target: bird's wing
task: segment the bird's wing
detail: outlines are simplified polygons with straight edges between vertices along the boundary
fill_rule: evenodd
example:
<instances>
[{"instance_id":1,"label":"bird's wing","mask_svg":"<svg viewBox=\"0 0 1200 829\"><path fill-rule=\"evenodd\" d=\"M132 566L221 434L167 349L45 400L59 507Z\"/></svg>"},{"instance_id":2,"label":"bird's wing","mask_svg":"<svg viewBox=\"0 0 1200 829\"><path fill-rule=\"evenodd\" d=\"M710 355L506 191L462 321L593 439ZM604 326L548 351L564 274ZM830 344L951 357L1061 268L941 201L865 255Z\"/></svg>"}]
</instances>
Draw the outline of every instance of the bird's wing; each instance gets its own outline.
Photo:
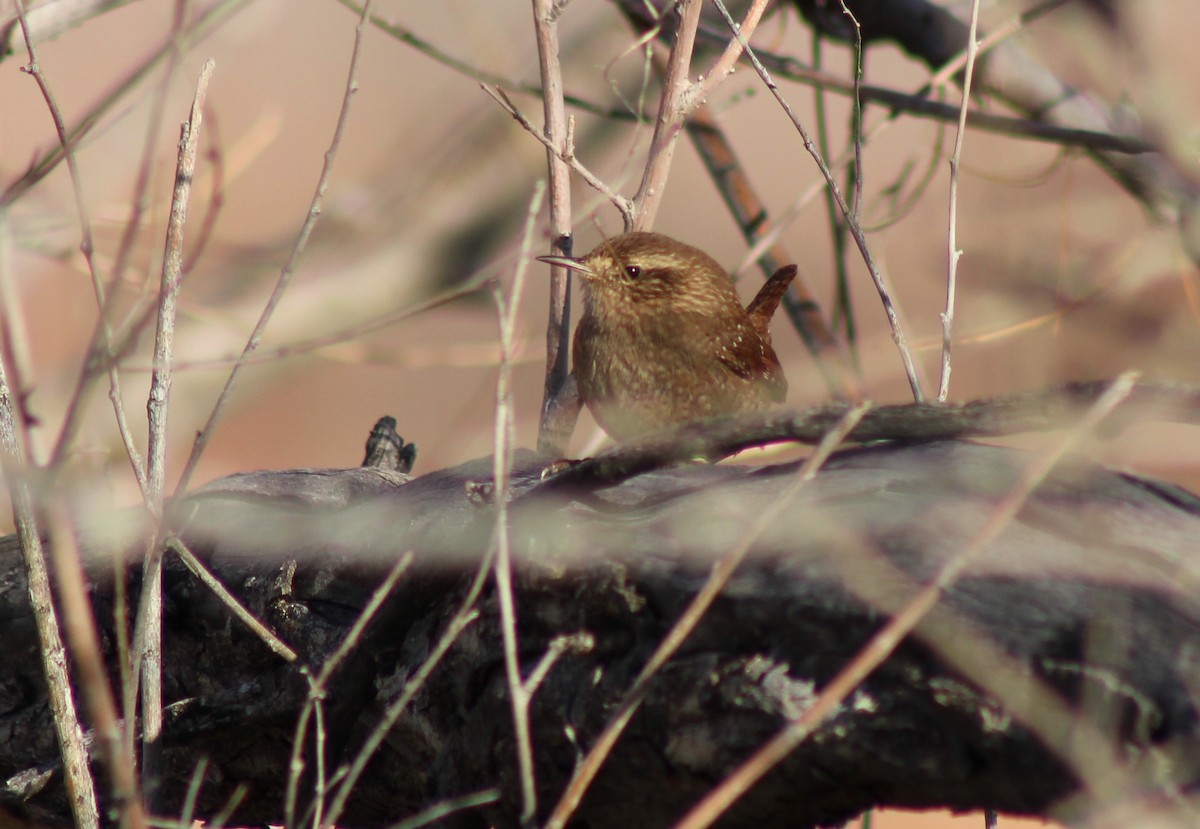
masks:
<instances>
[{"instance_id":1,"label":"bird's wing","mask_svg":"<svg viewBox=\"0 0 1200 829\"><path fill-rule=\"evenodd\" d=\"M766 330L756 331L756 327L750 318L743 323L745 329L730 336L726 331L717 348L717 360L732 373L755 383L764 384L771 400L778 402L783 401L786 395L787 383L780 363L772 347L769 334Z\"/></svg>"}]
</instances>

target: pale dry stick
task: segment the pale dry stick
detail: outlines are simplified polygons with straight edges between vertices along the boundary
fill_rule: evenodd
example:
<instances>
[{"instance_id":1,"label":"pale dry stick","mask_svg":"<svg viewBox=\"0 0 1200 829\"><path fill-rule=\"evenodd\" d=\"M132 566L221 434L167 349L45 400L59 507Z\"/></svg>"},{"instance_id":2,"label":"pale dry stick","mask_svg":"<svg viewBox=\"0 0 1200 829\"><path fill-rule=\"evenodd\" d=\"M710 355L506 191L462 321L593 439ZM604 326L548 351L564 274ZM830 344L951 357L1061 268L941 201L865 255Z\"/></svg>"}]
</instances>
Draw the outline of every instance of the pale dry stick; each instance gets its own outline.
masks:
<instances>
[{"instance_id":1,"label":"pale dry stick","mask_svg":"<svg viewBox=\"0 0 1200 829\"><path fill-rule=\"evenodd\" d=\"M176 487L176 494L185 491L200 458L222 416L238 380L247 357L257 349L267 325L292 279L295 269L320 214L336 157L347 124L351 101L358 88L358 74L364 32L372 1L366 0L356 27L345 89L333 136L324 156L324 162L313 197L300 231L284 266L237 363L233 367L204 426L197 437Z\"/></svg>"},{"instance_id":2,"label":"pale dry stick","mask_svg":"<svg viewBox=\"0 0 1200 829\"><path fill-rule=\"evenodd\" d=\"M333 652L324 662L316 679L310 678L308 694L294 731L292 752L289 765L289 774L285 794L285 826L289 829L296 829L295 806L298 793L299 775L303 767L302 756L307 737L308 722L319 700L323 698L327 684L335 672L356 647L360 644L366 628L390 595L401 577L412 564L415 555L409 550L398 559L385 578L375 590L346 635ZM306 666L301 671L309 671Z\"/></svg>"},{"instance_id":3,"label":"pale dry stick","mask_svg":"<svg viewBox=\"0 0 1200 829\"><path fill-rule=\"evenodd\" d=\"M950 172L948 214L948 262L945 309L940 316L943 336L938 401L945 402L948 398L951 369L952 332L955 308L958 263L962 253L957 244L958 197L960 164L966 129L966 120L969 107L974 67L976 62L979 0L973 0L970 19L965 73L962 91L962 102L955 140L949 160Z\"/></svg>"},{"instance_id":4,"label":"pale dry stick","mask_svg":"<svg viewBox=\"0 0 1200 829\"><path fill-rule=\"evenodd\" d=\"M27 65L20 67L20 71L34 78L46 103L62 148L74 194L81 233L80 251L83 256L90 275L93 288L99 306L103 307L105 300L105 291L94 261L94 243L90 218L82 188L82 180L75 155L73 143L68 135L64 121L37 57L29 27L23 0L13 0L24 38L29 61Z\"/></svg>"},{"instance_id":5,"label":"pale dry stick","mask_svg":"<svg viewBox=\"0 0 1200 829\"><path fill-rule=\"evenodd\" d=\"M123 276L146 206L154 145L164 116L166 99L181 52L178 48L172 54L153 103L133 197L131 211L115 257L110 281L111 287L107 304L99 309L100 316L87 349L89 360L99 357L95 350L98 340L108 367L109 396L114 408L118 429L145 505L153 512L146 472L146 465L132 440L132 433L126 421L118 370L121 361L115 352L114 338L109 323L109 310L117 304L123 282ZM125 587L125 565L121 558L113 556L114 618L117 662L123 694L133 686L131 653L133 648L129 638L128 609ZM201 229L193 246L191 257L181 266L184 273L189 272L207 245L220 204L222 185L220 155L214 150L209 151L213 172L213 195ZM173 28L176 38L181 38L188 0L177 0ZM144 297L144 309L130 311L129 320L141 318L147 323L155 304L150 298ZM130 717L126 723L125 736L129 752L133 752L135 718ZM144 323L139 322L128 333L123 348L135 342ZM75 392L84 390L88 370L86 366ZM132 710L132 697L124 697L128 710ZM216 133L214 118L209 129L210 136ZM60 434L69 434L65 427ZM209 145L218 143L210 138ZM66 447L61 441L58 448Z\"/></svg>"},{"instance_id":6,"label":"pale dry stick","mask_svg":"<svg viewBox=\"0 0 1200 829\"><path fill-rule=\"evenodd\" d=\"M188 569L244 624L267 645L269 649L288 662L295 662L298 658L298 654L252 614L202 563L179 537L171 537L165 545L180 558Z\"/></svg>"},{"instance_id":7,"label":"pale dry stick","mask_svg":"<svg viewBox=\"0 0 1200 829\"><path fill-rule=\"evenodd\" d=\"M313 793L310 810L312 816L311 825L312 829L324 829L326 825L323 819L326 795L328 790L327 785L325 754L326 733L325 722L325 713L322 701L318 698L315 702L313 712L314 724L313 735L315 762Z\"/></svg>"},{"instance_id":8,"label":"pale dry stick","mask_svg":"<svg viewBox=\"0 0 1200 829\"><path fill-rule=\"evenodd\" d=\"M551 254L563 256L573 256L572 238L571 184L569 166L559 155L574 155L571 124L566 117L557 20L559 11L551 0L533 0L533 15L543 93L544 131L547 141L558 150L547 149ZM538 441L539 451L549 454L562 454L566 438L558 434L551 414L567 382L568 366L570 315L570 277L566 268L555 266L551 268L549 309L546 337L546 364Z\"/></svg>"},{"instance_id":9,"label":"pale dry stick","mask_svg":"<svg viewBox=\"0 0 1200 829\"><path fill-rule=\"evenodd\" d=\"M499 103L502 108L528 132L565 163L586 183L609 200L622 216L627 226L634 221L634 206L632 202L609 188L601 179L589 170L572 154L568 155L564 148L555 147L527 118L500 87L491 87L487 85L481 85L482 90Z\"/></svg>"},{"instance_id":10,"label":"pale dry stick","mask_svg":"<svg viewBox=\"0 0 1200 829\"><path fill-rule=\"evenodd\" d=\"M209 126L209 141L205 159L208 163L210 190L207 206L202 223L196 233L189 257L182 266L185 273L191 273L206 251L214 235L217 223L225 202L225 162L219 128L220 120L215 110L208 112Z\"/></svg>"},{"instance_id":11,"label":"pale dry stick","mask_svg":"<svg viewBox=\"0 0 1200 829\"><path fill-rule=\"evenodd\" d=\"M77 146L85 135L130 91L176 48L185 50L210 34L233 14L250 4L251 0L220 0L209 8L194 22L180 43L174 32L148 58L114 86L112 90L82 116L77 124L67 134L71 146ZM44 157L34 160L24 174L0 193L0 208L6 207L14 202L56 168L63 158L61 147L57 147Z\"/></svg>"},{"instance_id":12,"label":"pale dry stick","mask_svg":"<svg viewBox=\"0 0 1200 829\"><path fill-rule=\"evenodd\" d=\"M899 352L910 388L915 401L922 403L925 399L921 383L894 306L886 279L876 264L862 231L825 161L816 148L802 123L748 43L741 39L747 56L768 89L792 122L802 139L804 147L814 159L835 198L874 282L890 326L892 338ZM722 0L712 0L737 38L736 25Z\"/></svg>"},{"instance_id":13,"label":"pale dry stick","mask_svg":"<svg viewBox=\"0 0 1200 829\"><path fill-rule=\"evenodd\" d=\"M574 634L561 635L554 638L538 663L523 683L522 689L527 699L531 699L547 676L557 660L567 653L588 653L595 647L594 637L590 632L582 631Z\"/></svg>"},{"instance_id":14,"label":"pale dry stick","mask_svg":"<svg viewBox=\"0 0 1200 829\"><path fill-rule=\"evenodd\" d=\"M17 405L8 382L4 361L0 359L0 463L10 494L16 527L25 566L30 604L38 633L43 668L46 677L48 696L62 756L65 786L75 825L81 829L99 829L99 819L96 795L88 764L88 753L73 697L67 665L67 658L58 621L33 499L27 474L28 465L23 445L28 443L27 427L17 415Z\"/></svg>"},{"instance_id":15,"label":"pale dry stick","mask_svg":"<svg viewBox=\"0 0 1200 829\"><path fill-rule=\"evenodd\" d=\"M68 133L60 111L37 59L22 0L15 0L18 19L26 44L29 60L28 66L20 69L34 77L43 95L55 126L72 185L81 231L80 249L91 278L94 293L101 317L99 327L107 340L111 340L111 332L104 317L106 294L95 263L92 229L74 149L73 139ZM135 474L140 490L145 492L145 480L139 465L139 456L125 413L117 372L115 367L109 369L110 395L114 408L118 430ZM52 459L51 466L57 466L57 461Z\"/></svg>"},{"instance_id":16,"label":"pale dry stick","mask_svg":"<svg viewBox=\"0 0 1200 829\"><path fill-rule=\"evenodd\" d=\"M104 354L112 354L113 334L108 318L122 287L124 275L147 207L153 157L159 131L164 119L167 98L182 52L178 44L183 32L188 0L176 0L172 28L174 45L156 92L152 98L143 147L130 201L130 212L117 248L109 281L110 293L107 302L99 307L98 331ZM114 408L119 433L144 502L154 512L144 461L133 440L125 413L117 361L111 361L108 366L109 396ZM122 675L128 670L124 662L130 653L123 624L118 630Z\"/></svg>"},{"instance_id":17,"label":"pale dry stick","mask_svg":"<svg viewBox=\"0 0 1200 829\"><path fill-rule=\"evenodd\" d=\"M151 97L150 111L146 124L146 132L129 204L129 215L125 222L113 261L109 282L113 293L119 292L142 221L148 207L148 194L155 148L158 144L159 131L164 121L167 97L182 53L178 46L171 51L157 89ZM175 38L179 37L183 29L187 0L176 0L172 28Z\"/></svg>"},{"instance_id":18,"label":"pale dry stick","mask_svg":"<svg viewBox=\"0 0 1200 829\"><path fill-rule=\"evenodd\" d=\"M496 553L493 569L499 603L505 668L517 748L517 759L521 784L522 808L519 820L523 826L530 826L536 818L537 808L532 746L528 713L530 697L522 681L518 650L516 610L514 596L508 522L509 478L515 433L511 385L512 375L512 350L517 313L532 252L533 234L544 191L544 184L538 181L531 199L512 287L507 298L497 279L493 284L493 296L497 311L501 357L496 386L493 469L494 500L496 511L495 535Z\"/></svg>"},{"instance_id":19,"label":"pale dry stick","mask_svg":"<svg viewBox=\"0 0 1200 829\"><path fill-rule=\"evenodd\" d=\"M831 680L814 703L797 719L790 722L707 795L676 825L675 829L702 829L712 824L738 799L838 710L847 697L880 665L889 657L905 638L934 607L965 570L1014 518L1033 492L1065 454L1087 435L1131 393L1135 377L1132 372L1118 378L1062 439L1034 458L982 527L959 553L945 563L931 582L924 587L876 633L851 662Z\"/></svg>"},{"instance_id":20,"label":"pale dry stick","mask_svg":"<svg viewBox=\"0 0 1200 829\"><path fill-rule=\"evenodd\" d=\"M88 112L67 135L72 145L78 144L103 115L155 68L162 59L177 48L182 50L209 34L232 14L248 4L249 0L222 0L205 11L182 37L175 33L163 45ZM71 395L49 464L53 470L63 463L77 433L85 407L83 402L88 396L95 381L117 361L113 348L104 339L109 336L107 315L101 314L86 348L84 362ZM30 167L25 174L0 194L0 209L15 201L52 171L64 155L59 148ZM114 400L118 428L127 453L133 450L132 458L138 458L130 429L126 424L123 407ZM126 350L149 318L150 302L138 328L126 338L126 347L116 347L116 351ZM144 465L141 461L130 463L144 493ZM110 396L113 394L110 373Z\"/></svg>"},{"instance_id":21,"label":"pale dry stick","mask_svg":"<svg viewBox=\"0 0 1200 829\"><path fill-rule=\"evenodd\" d=\"M929 80L927 87L932 88L948 84L953 75L966 68L971 63L1026 27L1031 22L1048 11L1063 5L1063 0L1052 0L1044 4L1041 11L1037 9L1027 10L1011 18L976 42L978 32L977 17L973 9L972 15L975 20L975 26L972 30L967 47L941 67ZM960 113L958 120L962 118Z\"/></svg>"},{"instance_id":22,"label":"pale dry stick","mask_svg":"<svg viewBox=\"0 0 1200 829\"><path fill-rule=\"evenodd\" d=\"M202 68L188 119L182 124L173 195L165 237L150 388L147 406L149 436L146 461L146 498L153 523L143 560L143 583L136 617L132 657L133 665L125 701L130 729L133 722L133 698L141 685L142 769L142 791L149 812L159 812L158 781L163 770L161 737L162 725L162 636L161 567L164 537L163 518L167 416L172 378L171 367L177 305L183 255L183 237L207 90L215 64L210 58Z\"/></svg>"},{"instance_id":23,"label":"pale dry stick","mask_svg":"<svg viewBox=\"0 0 1200 829\"><path fill-rule=\"evenodd\" d=\"M720 84L724 82L734 70L743 52L740 38L734 37L728 43L724 51L715 62L709 72L701 76L696 83L689 88L683 102L683 111L685 117L706 101ZM742 40L749 40L758 26L769 0L754 0L736 31L740 33Z\"/></svg>"},{"instance_id":24,"label":"pale dry stick","mask_svg":"<svg viewBox=\"0 0 1200 829\"><path fill-rule=\"evenodd\" d=\"M866 403L850 408L832 430L826 433L809 457L799 468L791 485L775 500L763 510L737 544L714 564L706 581L639 673L621 705L576 769L547 822L546 829L563 829L647 693L652 680L693 631L751 549L754 543L789 508L803 486L814 477L831 453L841 444L873 405Z\"/></svg>"},{"instance_id":25,"label":"pale dry stick","mask_svg":"<svg viewBox=\"0 0 1200 829\"><path fill-rule=\"evenodd\" d=\"M104 659L78 542L63 499L52 496L46 510L50 533L50 546L59 603L62 609L66 637L71 649L71 658L78 671L78 685L82 692L101 760L112 782L112 802L119 808L121 826L140 829L147 825L147 814L139 793L134 755L122 739L122 725Z\"/></svg>"},{"instance_id":26,"label":"pale dry stick","mask_svg":"<svg viewBox=\"0 0 1200 829\"><path fill-rule=\"evenodd\" d=\"M625 231L646 230L652 227L664 192L674 152L685 115L684 107L691 85L688 76L703 0L680 0L676 5L679 20L660 97L659 108L641 183L633 200L633 224L625 227Z\"/></svg>"}]
</instances>

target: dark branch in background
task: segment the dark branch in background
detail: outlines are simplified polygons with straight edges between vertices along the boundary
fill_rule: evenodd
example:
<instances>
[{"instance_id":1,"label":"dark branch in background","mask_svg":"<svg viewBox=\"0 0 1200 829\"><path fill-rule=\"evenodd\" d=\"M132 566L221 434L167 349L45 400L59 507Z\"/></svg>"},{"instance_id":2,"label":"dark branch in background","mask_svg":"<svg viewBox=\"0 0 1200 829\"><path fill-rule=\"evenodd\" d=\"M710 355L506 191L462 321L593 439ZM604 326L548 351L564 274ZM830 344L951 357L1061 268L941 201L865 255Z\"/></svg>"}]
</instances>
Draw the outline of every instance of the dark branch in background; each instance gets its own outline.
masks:
<instances>
[{"instance_id":1,"label":"dark branch in background","mask_svg":"<svg viewBox=\"0 0 1200 829\"><path fill-rule=\"evenodd\" d=\"M976 93L993 96L1028 116L1059 127L1120 135L1128 134L1128 117L1122 117L1115 107L1062 83L1010 38L995 46L979 63ZM860 25L865 43L890 40L935 70L966 50L969 26L945 8L924 0L846 0ZM1090 156L1155 215L1186 221L1191 219L1197 203L1197 184L1167 156L1142 144L1095 146L1084 143ZM845 40L849 36L839 3L825 0L793 0L809 24L829 36ZM1063 3L1048 4L1055 9Z\"/></svg>"}]
</instances>

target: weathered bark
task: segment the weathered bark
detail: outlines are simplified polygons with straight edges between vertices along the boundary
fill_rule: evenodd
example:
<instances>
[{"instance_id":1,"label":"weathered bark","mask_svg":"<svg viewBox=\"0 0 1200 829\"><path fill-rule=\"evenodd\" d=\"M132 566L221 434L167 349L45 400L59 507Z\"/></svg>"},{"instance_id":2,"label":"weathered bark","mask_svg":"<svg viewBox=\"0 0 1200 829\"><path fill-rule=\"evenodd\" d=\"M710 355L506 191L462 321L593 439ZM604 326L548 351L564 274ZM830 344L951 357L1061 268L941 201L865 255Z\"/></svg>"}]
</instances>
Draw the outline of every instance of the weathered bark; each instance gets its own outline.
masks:
<instances>
[{"instance_id":1,"label":"weathered bark","mask_svg":"<svg viewBox=\"0 0 1200 829\"><path fill-rule=\"evenodd\" d=\"M920 626L824 726L734 806L724 825L792 827L836 823L874 805L978 808L1081 819L1092 799L1062 800L1080 789L1069 733L1092 721L1113 738L1118 757L1160 769L1153 785L1131 772L1123 798L1151 797L1195 782L1197 655L1200 651L1200 500L1175 487L1079 463L1056 472ZM837 454L762 536L710 612L657 680L578 812L580 826L668 826L811 700L913 591L970 542L1030 458L1021 452L959 441L870 447ZM218 481L191 496L178 510L184 540L247 605L315 669L336 648L383 574L408 550L415 562L326 696L327 768L343 764L434 646L494 536L489 459L413 479L369 469L251 473ZM637 475L615 486L543 487L543 461L529 453L518 455L511 512L522 664L528 671L559 635L588 632L593 649L560 657L533 699L532 726L540 809L545 814L651 653L707 577L709 564L744 540L756 517L792 485L792 467L689 466ZM212 816L240 783L250 787L234 821L280 823L294 727L308 687L298 668L267 650L174 556L168 556L165 583L166 802L177 811L199 758L208 760L197 812ZM499 785L500 801L456 818L460 825L515 825L520 802L495 593L489 586L478 601L479 618L465 631L391 734L360 783L340 826L382 826L444 799ZM0 776L4 809L64 825L68 820L18 552L10 538L0 548ZM84 532L104 642L113 647L110 554L124 546L120 531ZM1023 726L1040 680L1079 713L1052 750ZM1015 661L1029 685L1010 696L964 656L991 643Z\"/></svg>"}]
</instances>

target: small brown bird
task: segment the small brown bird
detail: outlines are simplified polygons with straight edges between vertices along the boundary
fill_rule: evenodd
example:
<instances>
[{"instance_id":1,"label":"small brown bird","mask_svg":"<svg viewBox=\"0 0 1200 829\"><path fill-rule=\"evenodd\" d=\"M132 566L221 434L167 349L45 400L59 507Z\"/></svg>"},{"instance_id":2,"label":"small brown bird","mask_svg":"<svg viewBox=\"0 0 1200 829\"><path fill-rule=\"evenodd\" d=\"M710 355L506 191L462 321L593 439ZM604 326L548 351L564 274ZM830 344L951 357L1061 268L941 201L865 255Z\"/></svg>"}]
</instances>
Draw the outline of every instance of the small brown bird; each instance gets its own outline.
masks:
<instances>
[{"instance_id":1,"label":"small brown bird","mask_svg":"<svg viewBox=\"0 0 1200 829\"><path fill-rule=\"evenodd\" d=\"M747 308L743 308L728 273L705 252L659 233L633 232L609 238L581 259L546 255L539 260L569 268L582 276L584 309L574 337L573 362L580 396L600 425L613 439L626 439L681 422L765 408L784 399L788 385L771 344L768 324L796 271L795 265L782 268L767 281Z\"/></svg>"}]
</instances>

